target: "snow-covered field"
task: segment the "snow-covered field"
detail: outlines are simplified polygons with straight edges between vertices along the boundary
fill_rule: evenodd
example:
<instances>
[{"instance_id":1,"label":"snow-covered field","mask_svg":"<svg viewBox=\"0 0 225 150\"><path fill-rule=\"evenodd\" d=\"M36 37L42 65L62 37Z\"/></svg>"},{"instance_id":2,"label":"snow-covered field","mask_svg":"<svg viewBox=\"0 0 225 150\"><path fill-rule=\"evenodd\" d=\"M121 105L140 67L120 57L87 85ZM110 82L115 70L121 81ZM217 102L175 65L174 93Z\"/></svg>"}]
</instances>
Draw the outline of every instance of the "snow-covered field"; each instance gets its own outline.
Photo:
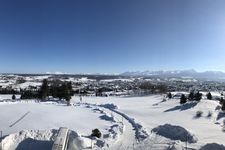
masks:
<instances>
[{"instance_id":1,"label":"snow-covered field","mask_svg":"<svg viewBox=\"0 0 225 150\"><path fill-rule=\"evenodd\" d=\"M225 115L221 111L216 109L220 105L218 101L204 99L198 103L194 102L189 102L181 106L178 99L169 99L163 101L165 95L152 95L144 97L83 97L81 104L78 97L73 97L71 101L72 105L67 107L64 103L48 102L38 102L34 100L26 101L19 101L15 102L5 101L0 101L0 129L3 133L2 148L7 150L10 149L28 149L30 140L42 149L48 149L50 148L59 127L67 127L71 130L77 133L80 140L80 148L91 149L91 140L89 136L92 130L97 128L101 131L103 136L99 139L94 139L93 149L109 149L113 150L126 149L156 149L160 150L175 149L183 149L187 146L190 149L198 149L202 148L203 150L224 148L221 144L225 145L225 133L223 130ZM203 111L202 117L196 117L196 111ZM0 100L5 99L11 99L10 95L7 96L0 96ZM208 143L218 143L216 144L205 145Z\"/></svg>"}]
</instances>

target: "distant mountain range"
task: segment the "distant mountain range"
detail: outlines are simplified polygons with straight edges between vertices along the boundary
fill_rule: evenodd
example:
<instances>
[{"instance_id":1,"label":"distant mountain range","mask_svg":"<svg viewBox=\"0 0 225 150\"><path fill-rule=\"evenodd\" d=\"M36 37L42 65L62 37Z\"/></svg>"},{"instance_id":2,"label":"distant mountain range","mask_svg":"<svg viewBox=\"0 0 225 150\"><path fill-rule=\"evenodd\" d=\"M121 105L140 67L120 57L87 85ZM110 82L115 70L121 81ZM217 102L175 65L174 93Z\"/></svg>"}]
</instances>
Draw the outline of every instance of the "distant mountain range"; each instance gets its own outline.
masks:
<instances>
[{"instance_id":1,"label":"distant mountain range","mask_svg":"<svg viewBox=\"0 0 225 150\"><path fill-rule=\"evenodd\" d=\"M127 76L140 77L186 77L200 79L206 79L221 80L225 80L225 72L219 71L212 71L198 72L192 69L190 70L184 70L166 71L146 71L140 72L142 71L129 72L125 72L119 75Z\"/></svg>"}]
</instances>

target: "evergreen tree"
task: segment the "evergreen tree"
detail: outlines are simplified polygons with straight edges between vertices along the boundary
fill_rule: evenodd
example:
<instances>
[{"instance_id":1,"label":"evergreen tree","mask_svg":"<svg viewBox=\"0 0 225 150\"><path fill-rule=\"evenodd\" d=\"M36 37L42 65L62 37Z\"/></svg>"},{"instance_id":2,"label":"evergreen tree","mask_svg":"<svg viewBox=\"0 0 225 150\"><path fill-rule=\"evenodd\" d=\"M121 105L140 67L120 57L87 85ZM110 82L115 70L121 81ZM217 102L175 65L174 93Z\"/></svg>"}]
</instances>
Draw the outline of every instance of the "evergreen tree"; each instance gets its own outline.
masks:
<instances>
[{"instance_id":1,"label":"evergreen tree","mask_svg":"<svg viewBox=\"0 0 225 150\"><path fill-rule=\"evenodd\" d=\"M63 97L67 102L70 101L71 97L71 94L69 89L68 84L63 84L62 91L63 89Z\"/></svg>"},{"instance_id":2,"label":"evergreen tree","mask_svg":"<svg viewBox=\"0 0 225 150\"><path fill-rule=\"evenodd\" d=\"M202 99L202 95L199 91L195 94L194 98L195 97L194 99L197 101L200 101Z\"/></svg>"},{"instance_id":3,"label":"evergreen tree","mask_svg":"<svg viewBox=\"0 0 225 150\"><path fill-rule=\"evenodd\" d=\"M207 99L211 100L212 98L212 96L210 92L208 93L207 93L206 97L207 95Z\"/></svg>"},{"instance_id":4,"label":"evergreen tree","mask_svg":"<svg viewBox=\"0 0 225 150\"><path fill-rule=\"evenodd\" d=\"M170 100L172 97L172 95L170 91L167 95L167 96Z\"/></svg>"},{"instance_id":5,"label":"evergreen tree","mask_svg":"<svg viewBox=\"0 0 225 150\"><path fill-rule=\"evenodd\" d=\"M194 100L194 91L191 91L189 95L188 94L188 98L190 101Z\"/></svg>"},{"instance_id":6,"label":"evergreen tree","mask_svg":"<svg viewBox=\"0 0 225 150\"><path fill-rule=\"evenodd\" d=\"M48 83L47 79L44 79L41 87L39 93L39 98L42 99L46 99L49 94L49 90Z\"/></svg>"},{"instance_id":7,"label":"evergreen tree","mask_svg":"<svg viewBox=\"0 0 225 150\"><path fill-rule=\"evenodd\" d=\"M225 111L225 100L224 102L223 100L221 109L224 111Z\"/></svg>"},{"instance_id":8,"label":"evergreen tree","mask_svg":"<svg viewBox=\"0 0 225 150\"><path fill-rule=\"evenodd\" d=\"M67 85L70 95L71 96L73 96L74 95L72 86L72 82L68 82Z\"/></svg>"},{"instance_id":9,"label":"evergreen tree","mask_svg":"<svg viewBox=\"0 0 225 150\"><path fill-rule=\"evenodd\" d=\"M16 98L15 94L13 94L12 97L13 100L17 99Z\"/></svg>"},{"instance_id":10,"label":"evergreen tree","mask_svg":"<svg viewBox=\"0 0 225 150\"><path fill-rule=\"evenodd\" d=\"M223 101L224 99L224 95L222 91L220 101Z\"/></svg>"},{"instance_id":11,"label":"evergreen tree","mask_svg":"<svg viewBox=\"0 0 225 150\"><path fill-rule=\"evenodd\" d=\"M38 94L34 91L26 90L28 91L23 91L23 93L21 95L20 99L34 99L38 98Z\"/></svg>"},{"instance_id":12,"label":"evergreen tree","mask_svg":"<svg viewBox=\"0 0 225 150\"><path fill-rule=\"evenodd\" d=\"M220 100L219 100L221 105L223 105L224 101L223 97L221 97Z\"/></svg>"},{"instance_id":13,"label":"evergreen tree","mask_svg":"<svg viewBox=\"0 0 225 150\"><path fill-rule=\"evenodd\" d=\"M180 100L180 104L183 104L187 102L187 99L185 95L183 94L182 93Z\"/></svg>"},{"instance_id":14,"label":"evergreen tree","mask_svg":"<svg viewBox=\"0 0 225 150\"><path fill-rule=\"evenodd\" d=\"M64 83L58 88L57 93L57 97L60 99L65 99L68 103L70 101L71 97L71 92L69 88L71 88L67 85L69 84Z\"/></svg>"},{"instance_id":15,"label":"evergreen tree","mask_svg":"<svg viewBox=\"0 0 225 150\"><path fill-rule=\"evenodd\" d=\"M60 92L59 85L55 83L54 83L50 86L49 90L50 89L49 91L51 96L54 98L58 98L58 93Z\"/></svg>"}]
</instances>

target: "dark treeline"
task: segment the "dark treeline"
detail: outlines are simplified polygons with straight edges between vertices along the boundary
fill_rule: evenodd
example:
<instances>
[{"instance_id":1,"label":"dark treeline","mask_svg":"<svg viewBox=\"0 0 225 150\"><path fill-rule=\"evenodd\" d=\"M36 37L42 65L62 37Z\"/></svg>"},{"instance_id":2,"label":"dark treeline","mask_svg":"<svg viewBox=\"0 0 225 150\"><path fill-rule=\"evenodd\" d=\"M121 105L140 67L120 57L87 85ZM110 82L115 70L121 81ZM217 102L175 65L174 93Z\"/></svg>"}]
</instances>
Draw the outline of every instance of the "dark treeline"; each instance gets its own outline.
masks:
<instances>
[{"instance_id":1,"label":"dark treeline","mask_svg":"<svg viewBox=\"0 0 225 150\"><path fill-rule=\"evenodd\" d=\"M71 82L54 82L50 84L49 84L47 80L45 79L42 84L42 85L39 90L27 90L21 91L21 99L36 99L45 100L49 98L49 96L52 96L54 98L59 98L60 100L63 99L67 101L70 101L71 97L74 93L72 89L72 85Z\"/></svg>"},{"instance_id":2,"label":"dark treeline","mask_svg":"<svg viewBox=\"0 0 225 150\"><path fill-rule=\"evenodd\" d=\"M4 88L0 88L0 94L20 94L20 91L17 91L13 89Z\"/></svg>"},{"instance_id":3,"label":"dark treeline","mask_svg":"<svg viewBox=\"0 0 225 150\"><path fill-rule=\"evenodd\" d=\"M187 100L192 101L200 101L202 98L202 93L198 92L200 91L194 92L196 91L191 91L187 97L185 96L187 95L182 94L180 98L180 104L183 104L187 102Z\"/></svg>"}]
</instances>

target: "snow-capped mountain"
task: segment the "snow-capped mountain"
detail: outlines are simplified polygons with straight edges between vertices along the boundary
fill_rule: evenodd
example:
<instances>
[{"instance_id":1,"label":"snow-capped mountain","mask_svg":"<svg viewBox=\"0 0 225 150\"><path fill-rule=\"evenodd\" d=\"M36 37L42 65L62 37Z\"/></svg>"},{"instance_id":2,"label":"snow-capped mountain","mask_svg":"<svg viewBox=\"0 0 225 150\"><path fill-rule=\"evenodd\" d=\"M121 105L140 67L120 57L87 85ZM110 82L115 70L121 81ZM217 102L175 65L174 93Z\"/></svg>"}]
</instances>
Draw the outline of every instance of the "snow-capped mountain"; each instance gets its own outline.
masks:
<instances>
[{"instance_id":1,"label":"snow-capped mountain","mask_svg":"<svg viewBox=\"0 0 225 150\"><path fill-rule=\"evenodd\" d=\"M203 79L219 79L217 80L225 79L225 72L219 71L212 71L198 72L192 69L190 70L184 70L166 71L146 71L140 72L142 71L129 72L125 72L119 75L128 76L136 76L153 77L187 77Z\"/></svg>"}]
</instances>

